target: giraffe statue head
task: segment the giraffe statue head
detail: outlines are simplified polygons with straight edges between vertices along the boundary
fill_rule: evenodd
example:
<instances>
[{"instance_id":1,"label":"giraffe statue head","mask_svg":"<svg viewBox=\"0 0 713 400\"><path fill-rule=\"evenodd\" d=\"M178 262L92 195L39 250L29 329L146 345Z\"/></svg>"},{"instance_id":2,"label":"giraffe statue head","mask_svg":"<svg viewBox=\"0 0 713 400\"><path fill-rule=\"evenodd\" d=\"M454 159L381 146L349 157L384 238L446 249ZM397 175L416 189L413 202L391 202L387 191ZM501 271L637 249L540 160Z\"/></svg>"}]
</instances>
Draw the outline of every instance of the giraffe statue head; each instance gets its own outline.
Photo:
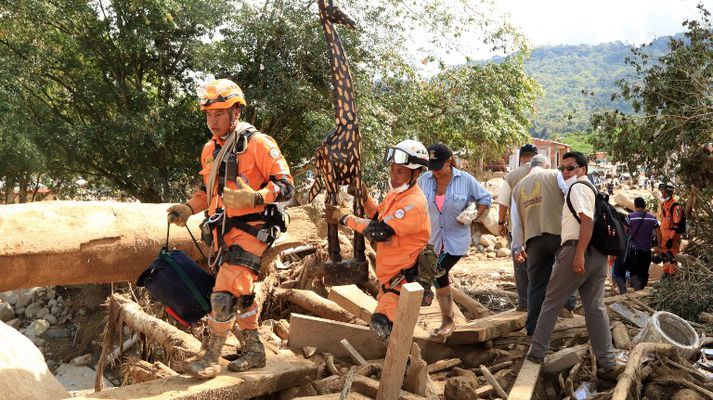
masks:
<instances>
[{"instance_id":1,"label":"giraffe statue head","mask_svg":"<svg viewBox=\"0 0 713 400\"><path fill-rule=\"evenodd\" d=\"M337 6L334 5L332 0L329 0L329 5L324 5L324 0L320 0L320 9L324 14L327 20L335 24L339 24L347 26L349 28L354 29L356 25L355 21L345 13Z\"/></svg>"}]
</instances>

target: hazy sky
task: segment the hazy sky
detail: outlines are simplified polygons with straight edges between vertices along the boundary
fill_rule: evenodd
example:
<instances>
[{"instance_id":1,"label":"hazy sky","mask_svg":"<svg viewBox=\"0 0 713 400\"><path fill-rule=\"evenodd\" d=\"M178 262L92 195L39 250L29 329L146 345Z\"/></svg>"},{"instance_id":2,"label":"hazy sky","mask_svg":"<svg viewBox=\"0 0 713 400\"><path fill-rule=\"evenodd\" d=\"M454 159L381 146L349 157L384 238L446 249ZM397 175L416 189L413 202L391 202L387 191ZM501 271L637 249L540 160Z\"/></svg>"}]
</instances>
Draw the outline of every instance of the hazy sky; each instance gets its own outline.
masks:
<instances>
[{"instance_id":1,"label":"hazy sky","mask_svg":"<svg viewBox=\"0 0 713 400\"><path fill-rule=\"evenodd\" d=\"M699 14L696 7L700 0L599 0L595 1L567 0L496 0L498 7L510 13L512 23L520 27L534 45L579 44L594 44L619 40L634 44L641 44L659 36L669 35L683 31L681 24L686 18L697 18ZM702 0L708 11L713 11L713 0Z\"/></svg>"},{"instance_id":2,"label":"hazy sky","mask_svg":"<svg viewBox=\"0 0 713 400\"><path fill-rule=\"evenodd\" d=\"M509 21L523 32L533 46L569 44L597 44L605 42L620 41L634 45L646 43L657 37L669 35L684 31L682 24L684 20L701 18L696 6L701 1L709 11L713 12L713 0L520 0L494 0L497 14L510 14ZM472 36L465 36L454 43L450 51L437 52L447 65L458 65L466 62L466 57L477 59L487 59L493 55L480 40L473 40ZM414 38L414 49L424 45L427 33L423 32L423 36L417 34ZM430 74L437 71L437 67L433 62L419 67Z\"/></svg>"}]
</instances>

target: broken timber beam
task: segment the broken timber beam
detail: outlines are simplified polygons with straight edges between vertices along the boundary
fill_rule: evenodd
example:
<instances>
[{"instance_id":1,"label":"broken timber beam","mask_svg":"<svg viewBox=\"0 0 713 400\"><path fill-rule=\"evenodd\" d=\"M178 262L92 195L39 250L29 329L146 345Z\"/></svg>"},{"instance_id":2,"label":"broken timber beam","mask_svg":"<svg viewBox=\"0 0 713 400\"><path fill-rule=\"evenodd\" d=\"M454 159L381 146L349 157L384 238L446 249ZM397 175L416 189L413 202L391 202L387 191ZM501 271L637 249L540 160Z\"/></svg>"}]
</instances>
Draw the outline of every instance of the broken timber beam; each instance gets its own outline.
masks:
<instances>
[{"instance_id":1,"label":"broken timber beam","mask_svg":"<svg viewBox=\"0 0 713 400\"><path fill-rule=\"evenodd\" d=\"M466 309L472 314L474 319L481 318L495 314L478 301L474 299L460 289L453 286L451 286L451 291L453 296L453 300L457 303L462 306Z\"/></svg>"},{"instance_id":2,"label":"broken timber beam","mask_svg":"<svg viewBox=\"0 0 713 400\"><path fill-rule=\"evenodd\" d=\"M68 400L108 399L117 400L139 399L146 400L211 400L221 398L227 398L239 400L248 399L283 390L295 386L299 386L317 379L317 366L310 361L294 357L268 356L265 368L253 369L247 372L237 373L229 372L226 367L227 362L223 363L222 369L218 376L210 380L201 380L182 375L117 388L112 390L90 394L80 397L74 397Z\"/></svg>"},{"instance_id":3,"label":"broken timber beam","mask_svg":"<svg viewBox=\"0 0 713 400\"><path fill-rule=\"evenodd\" d=\"M310 346L317 347L317 352L322 353L326 352L342 358L351 357L340 343L341 339L347 338L352 346L366 359L376 359L383 358L386 353L386 345L375 336L368 327L325 319L296 313L292 313L290 319L290 328L288 346L296 352L301 351L303 347Z\"/></svg>"},{"instance_id":4,"label":"broken timber beam","mask_svg":"<svg viewBox=\"0 0 713 400\"><path fill-rule=\"evenodd\" d=\"M334 302L358 318L368 323L371 319L371 315L375 309L377 304L377 300L365 293L355 285L344 285L342 286L336 286L332 287L328 295L328 299Z\"/></svg>"},{"instance_id":5,"label":"broken timber beam","mask_svg":"<svg viewBox=\"0 0 713 400\"><path fill-rule=\"evenodd\" d=\"M567 368L571 368L583 359L583 357L587 350L589 345L586 344L576 346L563 349L553 354L546 356L542 366L542 371L549 373L557 372Z\"/></svg>"},{"instance_id":6,"label":"broken timber beam","mask_svg":"<svg viewBox=\"0 0 713 400\"><path fill-rule=\"evenodd\" d=\"M277 298L285 300L297 305L311 313L321 317L336 321L358 324L363 321L333 301L329 300L310 290L290 289L277 288L274 293Z\"/></svg>"},{"instance_id":7,"label":"broken timber beam","mask_svg":"<svg viewBox=\"0 0 713 400\"><path fill-rule=\"evenodd\" d=\"M522 366L513 386L508 396L508 400L531 400L539 375L541 364L535 363L529 360L524 359Z\"/></svg>"},{"instance_id":8,"label":"broken timber beam","mask_svg":"<svg viewBox=\"0 0 713 400\"><path fill-rule=\"evenodd\" d=\"M514 310L508 311L479 319L462 326L458 326L447 340L446 344L469 344L488 341L513 331L523 328L525 324L527 313Z\"/></svg>"},{"instance_id":9,"label":"broken timber beam","mask_svg":"<svg viewBox=\"0 0 713 400\"><path fill-rule=\"evenodd\" d=\"M355 361L358 365L362 366L368 364L366 360L359 353L349 342L347 339L343 339L339 342L349 354L353 361Z\"/></svg>"},{"instance_id":10,"label":"broken timber beam","mask_svg":"<svg viewBox=\"0 0 713 400\"><path fill-rule=\"evenodd\" d=\"M401 286L394 324L389 340L380 384L377 393L376 400L389 400L397 398L400 392L406 367L407 359L410 352L415 327L424 290L420 284L413 282Z\"/></svg>"},{"instance_id":11,"label":"broken timber beam","mask_svg":"<svg viewBox=\"0 0 713 400\"><path fill-rule=\"evenodd\" d=\"M626 306L620 303L616 302L609 305L609 308L628 321L633 324L642 329L646 324L650 316L646 313L637 310L633 310Z\"/></svg>"}]
</instances>

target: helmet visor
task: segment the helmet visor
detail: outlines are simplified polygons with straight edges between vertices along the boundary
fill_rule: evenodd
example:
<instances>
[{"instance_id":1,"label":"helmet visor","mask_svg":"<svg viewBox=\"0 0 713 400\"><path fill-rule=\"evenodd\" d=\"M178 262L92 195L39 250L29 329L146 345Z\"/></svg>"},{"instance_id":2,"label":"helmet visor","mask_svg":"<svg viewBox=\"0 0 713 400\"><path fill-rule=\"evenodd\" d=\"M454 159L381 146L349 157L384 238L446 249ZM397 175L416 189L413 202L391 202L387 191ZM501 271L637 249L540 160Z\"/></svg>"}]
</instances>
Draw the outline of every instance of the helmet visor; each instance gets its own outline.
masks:
<instances>
[{"instance_id":1,"label":"helmet visor","mask_svg":"<svg viewBox=\"0 0 713 400\"><path fill-rule=\"evenodd\" d=\"M427 163L426 161L411 155L402 149L390 147L392 148L387 148L384 159L384 162L388 163L392 163L400 165L416 164L425 166Z\"/></svg>"}]
</instances>

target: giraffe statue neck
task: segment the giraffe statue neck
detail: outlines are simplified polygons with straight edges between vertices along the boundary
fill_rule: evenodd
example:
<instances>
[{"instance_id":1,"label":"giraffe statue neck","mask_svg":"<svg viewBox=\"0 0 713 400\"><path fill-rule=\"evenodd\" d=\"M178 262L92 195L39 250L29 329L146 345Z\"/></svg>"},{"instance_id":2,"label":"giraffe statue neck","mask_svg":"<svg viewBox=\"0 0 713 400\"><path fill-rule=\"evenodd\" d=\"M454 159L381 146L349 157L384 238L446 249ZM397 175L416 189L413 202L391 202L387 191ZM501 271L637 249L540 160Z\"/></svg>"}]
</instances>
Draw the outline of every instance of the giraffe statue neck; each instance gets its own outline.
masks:
<instances>
[{"instance_id":1,"label":"giraffe statue neck","mask_svg":"<svg viewBox=\"0 0 713 400\"><path fill-rule=\"evenodd\" d=\"M318 4L320 13L320 18L325 35L330 63L331 69L332 92L335 111L335 118L338 125L357 124L357 119L351 73L348 65L348 61L340 39L336 31L332 18L332 14L337 12L336 8L326 4L326 0L318 0Z\"/></svg>"}]
</instances>

